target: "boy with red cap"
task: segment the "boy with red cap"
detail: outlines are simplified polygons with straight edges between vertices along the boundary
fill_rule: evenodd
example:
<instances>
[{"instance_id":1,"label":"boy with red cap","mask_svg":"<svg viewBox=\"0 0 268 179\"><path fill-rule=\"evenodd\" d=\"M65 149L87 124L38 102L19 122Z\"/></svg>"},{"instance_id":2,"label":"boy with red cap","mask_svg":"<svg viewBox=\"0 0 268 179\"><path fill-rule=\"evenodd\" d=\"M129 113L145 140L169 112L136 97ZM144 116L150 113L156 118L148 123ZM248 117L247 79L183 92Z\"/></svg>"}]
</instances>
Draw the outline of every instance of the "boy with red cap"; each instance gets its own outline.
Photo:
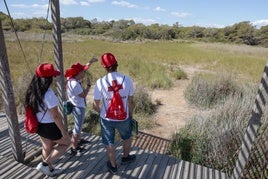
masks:
<instances>
[{"instance_id":1,"label":"boy with red cap","mask_svg":"<svg viewBox=\"0 0 268 179\"><path fill-rule=\"evenodd\" d=\"M65 73L65 76L67 79L66 89L68 98L69 100L74 106L72 113L74 117L74 127L72 131L72 136L71 155L80 155L82 149L80 144L87 141L81 140L81 136L82 128L85 118L86 100L87 95L91 86L91 83L89 78L86 79L87 83L87 85L84 89L80 81L85 77L85 71L89 69L89 66L94 62L98 60L94 58L90 61L90 62L85 65L81 65L80 63L76 63L71 66L71 68L67 69Z\"/></svg>"},{"instance_id":2,"label":"boy with red cap","mask_svg":"<svg viewBox=\"0 0 268 179\"><path fill-rule=\"evenodd\" d=\"M123 155L121 159L121 164L126 164L131 162L136 159L136 155L130 155L132 138L131 127L131 122L133 111L134 105L133 98L134 92L133 83L131 78L118 72L117 71L118 64L116 59L113 54L109 53L104 53L101 58L101 62L102 66L106 69L107 74L103 77L97 80L96 85L94 91L94 96L93 109L100 114L100 118L102 138L102 142L106 147L108 158L107 167L110 172L114 174L117 172L117 166L115 158L115 148L114 146L115 130L118 130L120 136L123 140ZM108 107L111 102L115 90L120 93L120 94L126 114L116 118L108 112ZM100 102L103 104L100 107Z\"/></svg>"}]
</instances>

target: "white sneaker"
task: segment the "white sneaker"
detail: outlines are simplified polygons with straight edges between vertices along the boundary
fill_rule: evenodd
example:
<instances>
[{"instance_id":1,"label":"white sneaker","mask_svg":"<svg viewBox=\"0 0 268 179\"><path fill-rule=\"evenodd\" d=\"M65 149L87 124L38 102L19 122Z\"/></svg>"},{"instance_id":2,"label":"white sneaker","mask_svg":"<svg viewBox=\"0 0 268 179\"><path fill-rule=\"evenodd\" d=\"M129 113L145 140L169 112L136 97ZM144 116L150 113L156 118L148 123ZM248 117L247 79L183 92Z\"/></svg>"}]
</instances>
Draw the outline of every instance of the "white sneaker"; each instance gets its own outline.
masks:
<instances>
[{"instance_id":1,"label":"white sneaker","mask_svg":"<svg viewBox=\"0 0 268 179\"><path fill-rule=\"evenodd\" d=\"M53 176L53 173L50 171L49 166L44 166L42 162L40 162L37 166L36 168L37 170L42 172L43 173L48 176Z\"/></svg>"},{"instance_id":2,"label":"white sneaker","mask_svg":"<svg viewBox=\"0 0 268 179\"><path fill-rule=\"evenodd\" d=\"M64 169L60 168L54 168L53 172L52 170L52 175L55 176L60 174L63 173Z\"/></svg>"}]
</instances>

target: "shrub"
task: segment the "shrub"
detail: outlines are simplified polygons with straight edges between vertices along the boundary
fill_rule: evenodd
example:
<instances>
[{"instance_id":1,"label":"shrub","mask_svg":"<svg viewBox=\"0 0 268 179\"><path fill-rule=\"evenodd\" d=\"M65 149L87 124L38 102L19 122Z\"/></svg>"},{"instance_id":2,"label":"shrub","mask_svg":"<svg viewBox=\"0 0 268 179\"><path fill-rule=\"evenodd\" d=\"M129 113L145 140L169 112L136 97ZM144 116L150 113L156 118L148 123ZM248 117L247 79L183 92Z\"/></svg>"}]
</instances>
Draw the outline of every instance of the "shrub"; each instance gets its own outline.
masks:
<instances>
[{"instance_id":1,"label":"shrub","mask_svg":"<svg viewBox=\"0 0 268 179\"><path fill-rule=\"evenodd\" d=\"M211 108L217 104L221 102L228 96L234 94L237 89L237 88L231 75L224 74L218 78L207 78L206 79L204 75L199 75L194 77L191 82L187 87L185 91L184 90L184 95L188 102L195 105L199 107L207 108Z\"/></svg>"},{"instance_id":2,"label":"shrub","mask_svg":"<svg viewBox=\"0 0 268 179\"><path fill-rule=\"evenodd\" d=\"M204 115L194 116L173 138L171 149L171 154L177 157L205 166L227 171L233 168L241 142L245 130L249 121L251 113L252 105L254 101L256 86L250 85L245 85L238 89L228 96L214 107L209 114Z\"/></svg>"},{"instance_id":3,"label":"shrub","mask_svg":"<svg viewBox=\"0 0 268 179\"><path fill-rule=\"evenodd\" d=\"M188 79L188 77L186 73L182 69L178 68L171 67L170 69L171 73L171 76L176 80Z\"/></svg>"},{"instance_id":4,"label":"shrub","mask_svg":"<svg viewBox=\"0 0 268 179\"><path fill-rule=\"evenodd\" d=\"M87 110L90 111L86 114L85 121L83 126L83 130L86 132L89 132L96 135L100 136L101 135L101 131L99 121L99 116L96 112L91 109Z\"/></svg>"},{"instance_id":5,"label":"shrub","mask_svg":"<svg viewBox=\"0 0 268 179\"><path fill-rule=\"evenodd\" d=\"M134 109L134 113L138 113L147 114L151 115L152 114L156 111L156 106L157 105L153 104L151 97L145 88L146 87L138 86L137 86L135 91L134 100L135 107Z\"/></svg>"}]
</instances>

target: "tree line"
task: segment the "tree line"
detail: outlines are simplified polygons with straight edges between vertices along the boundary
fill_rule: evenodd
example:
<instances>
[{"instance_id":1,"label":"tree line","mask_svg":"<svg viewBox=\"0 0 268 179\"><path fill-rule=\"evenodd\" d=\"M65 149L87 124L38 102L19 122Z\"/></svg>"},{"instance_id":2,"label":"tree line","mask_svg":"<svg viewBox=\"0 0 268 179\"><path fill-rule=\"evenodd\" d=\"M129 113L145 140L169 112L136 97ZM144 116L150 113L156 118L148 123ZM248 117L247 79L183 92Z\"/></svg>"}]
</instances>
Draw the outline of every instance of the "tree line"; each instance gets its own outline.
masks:
<instances>
[{"instance_id":1,"label":"tree line","mask_svg":"<svg viewBox=\"0 0 268 179\"><path fill-rule=\"evenodd\" d=\"M233 25L221 28L203 27L198 26L184 27L177 22L171 26L167 25L161 25L157 24L145 25L141 23L135 23L134 20L124 20L98 21L97 19L87 20L82 17L70 17L66 18L61 18L61 27L62 33L72 33L82 35L87 35L106 36L125 41L130 40L142 40L146 39L155 40L171 40L175 39L188 40L195 40L209 42L217 42L228 43L243 44L247 45L268 47L268 25L258 28L250 23L249 21L245 21L239 22ZM52 30L52 24L44 18L32 18L30 19L13 19L14 24L16 31L37 31ZM2 21L2 26L5 31L11 31L12 29L10 18L4 13L0 12L0 17Z\"/></svg>"}]
</instances>

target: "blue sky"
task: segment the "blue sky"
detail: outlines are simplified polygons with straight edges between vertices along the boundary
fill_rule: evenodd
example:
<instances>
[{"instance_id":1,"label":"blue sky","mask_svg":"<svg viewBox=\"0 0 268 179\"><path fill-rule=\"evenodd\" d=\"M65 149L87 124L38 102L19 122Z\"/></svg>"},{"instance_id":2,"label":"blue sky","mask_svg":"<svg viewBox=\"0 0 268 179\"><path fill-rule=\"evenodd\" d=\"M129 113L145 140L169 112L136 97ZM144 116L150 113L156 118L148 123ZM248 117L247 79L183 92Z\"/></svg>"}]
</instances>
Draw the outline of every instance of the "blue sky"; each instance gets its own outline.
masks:
<instances>
[{"instance_id":1,"label":"blue sky","mask_svg":"<svg viewBox=\"0 0 268 179\"><path fill-rule=\"evenodd\" d=\"M257 26L268 25L268 0L60 0L60 17L83 17L84 19L91 20L95 18L99 21L105 21L127 19L125 20L133 19L137 23L142 23L146 25L155 24L153 23L172 25L177 22L184 27L196 25L206 27L222 27L229 26L242 21L250 21L252 24ZM49 0L6 0L10 13L13 18L19 18L46 17L46 14ZM7 13L4 0L0 2L0 11Z\"/></svg>"}]
</instances>

